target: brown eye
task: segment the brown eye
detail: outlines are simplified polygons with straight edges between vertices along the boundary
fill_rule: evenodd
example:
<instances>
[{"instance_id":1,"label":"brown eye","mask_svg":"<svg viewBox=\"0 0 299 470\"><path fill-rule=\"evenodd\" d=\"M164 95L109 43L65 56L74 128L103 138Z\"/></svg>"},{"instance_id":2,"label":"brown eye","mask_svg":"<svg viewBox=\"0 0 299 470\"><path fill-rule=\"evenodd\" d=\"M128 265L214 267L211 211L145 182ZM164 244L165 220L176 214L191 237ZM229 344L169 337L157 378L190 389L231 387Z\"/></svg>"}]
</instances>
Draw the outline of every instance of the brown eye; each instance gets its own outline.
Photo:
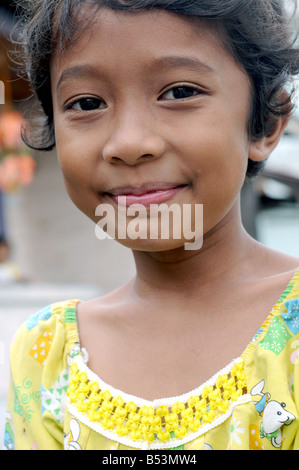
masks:
<instances>
[{"instance_id":1,"label":"brown eye","mask_svg":"<svg viewBox=\"0 0 299 470\"><path fill-rule=\"evenodd\" d=\"M77 111L85 111L85 112L97 110L99 109L103 109L107 107L106 103L102 100L97 98L89 97L85 97L87 98L82 98L75 101L66 106L67 111L69 109Z\"/></svg>"},{"instance_id":2,"label":"brown eye","mask_svg":"<svg viewBox=\"0 0 299 470\"><path fill-rule=\"evenodd\" d=\"M177 86L179 87L174 87L164 93L161 97L161 99L168 100L180 100L189 98L198 95L201 91L195 88L187 86Z\"/></svg>"}]
</instances>

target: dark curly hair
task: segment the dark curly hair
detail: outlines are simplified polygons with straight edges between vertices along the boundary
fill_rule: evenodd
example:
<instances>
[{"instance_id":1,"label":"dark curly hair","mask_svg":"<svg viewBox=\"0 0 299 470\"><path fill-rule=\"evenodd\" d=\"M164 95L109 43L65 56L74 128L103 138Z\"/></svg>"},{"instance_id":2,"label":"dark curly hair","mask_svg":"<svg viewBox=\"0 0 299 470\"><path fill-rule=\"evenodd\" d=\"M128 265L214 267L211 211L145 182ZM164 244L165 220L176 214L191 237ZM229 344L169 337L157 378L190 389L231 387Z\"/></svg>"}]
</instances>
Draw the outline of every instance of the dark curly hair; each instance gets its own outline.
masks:
<instances>
[{"instance_id":1,"label":"dark curly hair","mask_svg":"<svg viewBox=\"0 0 299 470\"><path fill-rule=\"evenodd\" d=\"M299 73L299 50L296 46L293 24L284 9L283 0L18 0L18 5L21 21L23 58L32 88L41 103L44 115L42 122L41 140L39 145L27 136L23 136L28 145L39 150L51 150L55 145L55 140L50 83L50 59L53 51L60 47L62 53L69 43L77 39L82 29L77 17L82 11L82 7L88 4L90 13L96 8L106 7L116 10L132 12L145 9L160 8L182 15L186 15L206 20L212 20L221 26L223 43L250 78L252 90L252 101L250 118L248 124L248 136L250 140L257 140L270 133L278 119L292 112L293 88L289 86L294 76ZM247 178L257 175L263 167L263 162L248 161ZM93 21L93 14L88 14L88 21Z\"/></svg>"}]
</instances>

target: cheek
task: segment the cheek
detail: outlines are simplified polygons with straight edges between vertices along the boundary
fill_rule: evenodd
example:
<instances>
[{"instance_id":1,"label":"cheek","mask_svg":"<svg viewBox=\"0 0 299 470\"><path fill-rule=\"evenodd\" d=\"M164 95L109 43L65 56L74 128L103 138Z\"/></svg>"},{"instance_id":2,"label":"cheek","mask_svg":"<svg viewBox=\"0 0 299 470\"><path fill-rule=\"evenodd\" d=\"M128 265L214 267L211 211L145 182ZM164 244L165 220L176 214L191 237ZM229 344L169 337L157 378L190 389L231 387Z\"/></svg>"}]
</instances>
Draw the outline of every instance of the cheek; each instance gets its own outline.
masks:
<instances>
[{"instance_id":1,"label":"cheek","mask_svg":"<svg viewBox=\"0 0 299 470\"><path fill-rule=\"evenodd\" d=\"M95 208L99 203L96 192L93 189L96 172L96 159L93 157L94 153L91 148L87 148L79 137L76 139L68 139L58 133L56 141L56 146L59 164L63 175L65 186L70 198L77 207L91 219L95 221Z\"/></svg>"},{"instance_id":2,"label":"cheek","mask_svg":"<svg viewBox=\"0 0 299 470\"><path fill-rule=\"evenodd\" d=\"M204 140L199 142L193 146L192 158L193 162L193 167L196 173L199 187L208 191L211 189L217 190L226 188L228 192L234 188L237 192L239 187L243 185L248 163L248 146L244 139L240 140L229 138L227 134L218 132L212 135Z\"/></svg>"},{"instance_id":3,"label":"cheek","mask_svg":"<svg viewBox=\"0 0 299 470\"><path fill-rule=\"evenodd\" d=\"M94 163L93 160L93 155L96 153L91 144L92 140L89 140L89 146L83 132L75 131L63 122L58 121L56 124L55 134L56 138L56 146L59 163L65 180L71 184L83 186L88 182L92 167Z\"/></svg>"},{"instance_id":4,"label":"cheek","mask_svg":"<svg viewBox=\"0 0 299 470\"><path fill-rule=\"evenodd\" d=\"M188 149L192 155L192 167L194 170L194 185L193 189L195 200L204 205L204 224L205 232L218 223L230 211L237 201L245 179L248 162L248 149L249 147L244 129L236 124L232 126L224 126L219 120L217 125L205 126L202 131L198 134L198 138L193 140L192 151L190 144Z\"/></svg>"}]
</instances>

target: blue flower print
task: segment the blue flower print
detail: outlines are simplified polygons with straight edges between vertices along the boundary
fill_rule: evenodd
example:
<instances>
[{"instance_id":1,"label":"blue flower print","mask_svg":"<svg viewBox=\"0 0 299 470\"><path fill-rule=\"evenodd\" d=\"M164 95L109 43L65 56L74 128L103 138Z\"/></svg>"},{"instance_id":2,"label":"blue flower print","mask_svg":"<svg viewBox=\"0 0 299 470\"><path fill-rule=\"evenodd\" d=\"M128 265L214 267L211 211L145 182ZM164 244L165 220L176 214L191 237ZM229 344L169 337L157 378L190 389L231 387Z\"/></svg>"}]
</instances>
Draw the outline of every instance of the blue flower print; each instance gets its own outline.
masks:
<instances>
[{"instance_id":1,"label":"blue flower print","mask_svg":"<svg viewBox=\"0 0 299 470\"><path fill-rule=\"evenodd\" d=\"M49 305L38 312L27 320L26 326L29 331L38 325L39 322L43 320L46 320L51 317L51 305Z\"/></svg>"},{"instance_id":2,"label":"blue flower print","mask_svg":"<svg viewBox=\"0 0 299 470\"><path fill-rule=\"evenodd\" d=\"M281 316L287 326L291 332L295 335L299 332L299 299L292 299L294 300L286 301L285 304L286 308L287 307L288 311L284 313L281 313Z\"/></svg>"}]
</instances>

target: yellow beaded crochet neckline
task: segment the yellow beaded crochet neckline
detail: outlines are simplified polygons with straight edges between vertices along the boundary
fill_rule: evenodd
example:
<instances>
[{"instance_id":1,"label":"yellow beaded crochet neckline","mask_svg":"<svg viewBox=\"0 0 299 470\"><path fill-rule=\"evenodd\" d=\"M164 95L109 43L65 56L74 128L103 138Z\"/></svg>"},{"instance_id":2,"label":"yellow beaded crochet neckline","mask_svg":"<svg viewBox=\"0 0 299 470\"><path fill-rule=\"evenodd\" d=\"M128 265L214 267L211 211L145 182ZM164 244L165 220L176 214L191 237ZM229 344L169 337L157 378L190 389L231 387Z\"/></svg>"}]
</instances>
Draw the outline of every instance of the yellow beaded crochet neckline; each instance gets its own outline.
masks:
<instances>
[{"instance_id":1,"label":"yellow beaded crochet neckline","mask_svg":"<svg viewBox=\"0 0 299 470\"><path fill-rule=\"evenodd\" d=\"M244 362L240 359L235 361L217 374L210 380L197 389L187 394L177 397L148 401L126 394L107 385L86 366L83 356L79 354L74 360L71 366L71 379L67 394L68 398L67 402L70 413L82 422L106 437L132 447L143 449L153 449L174 448L192 440L225 420L237 404L247 402L251 399L247 392L244 368Z\"/></svg>"}]
</instances>

